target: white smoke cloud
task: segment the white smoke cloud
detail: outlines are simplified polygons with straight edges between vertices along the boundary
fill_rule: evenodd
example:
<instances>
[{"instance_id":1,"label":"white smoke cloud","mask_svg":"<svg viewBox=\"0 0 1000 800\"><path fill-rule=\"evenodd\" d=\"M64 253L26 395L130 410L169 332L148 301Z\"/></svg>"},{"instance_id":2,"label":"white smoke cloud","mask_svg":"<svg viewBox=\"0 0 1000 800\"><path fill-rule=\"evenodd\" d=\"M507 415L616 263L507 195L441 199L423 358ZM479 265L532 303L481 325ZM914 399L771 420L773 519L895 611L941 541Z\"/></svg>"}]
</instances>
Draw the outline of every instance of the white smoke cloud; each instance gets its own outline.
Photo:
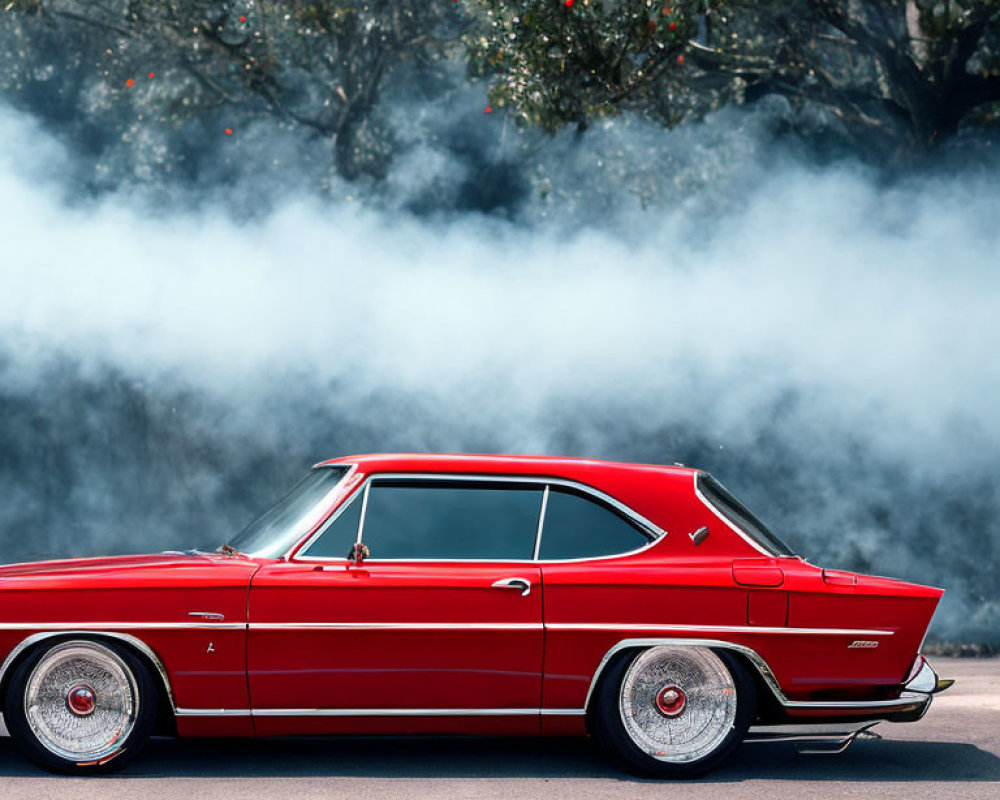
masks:
<instances>
[{"instance_id":1,"label":"white smoke cloud","mask_svg":"<svg viewBox=\"0 0 1000 800\"><path fill-rule=\"evenodd\" d=\"M989 355L1000 328L997 322L1000 195L992 185L937 180L881 190L862 172L797 170L776 175L737 213L699 224L696 238L684 211L654 210L625 237L610 230L549 231L471 218L432 225L406 217L306 199L290 203L262 221L239 225L220 213L186 217L122 197L66 207L52 181L38 180L39 162L52 175L67 157L22 119L7 112L0 120L6 158L0 178L0 231L4 244L0 326L8 334L87 357L111 358L135 371L179 370L211 385L290 365L321 377L337 377L440 394L473 384L530 409L552 393L616 398L661 395L667 414L705 412L704 399L685 409L685 387L693 371L727 384L729 396L708 399L722 423L737 427L753 404L788 386L809 387L820 402L848 418L873 405L887 410L898 425L933 436L957 418L968 419L993 437L1000 432L993 399L1000 388L1000 363Z\"/></svg>"},{"instance_id":2,"label":"white smoke cloud","mask_svg":"<svg viewBox=\"0 0 1000 800\"><path fill-rule=\"evenodd\" d=\"M70 156L23 116L4 110L0 114L0 333L13 366L6 380L39 381L37 367L54 351L93 369L107 362L137 378L180 382L233 409L230 423L248 432L289 393L339 386L334 401L342 410L385 388L439 408L438 426L456 420L455 449L470 428L488 430L510 451L546 451L558 446L551 421L583 407L581 436L601 456L605 423L642 434L664 424L689 425L729 449L754 448L789 391L800 399L779 426L810 459L851 471L844 432L863 441L875 456L918 476L941 472L958 478L997 465L1000 319L1000 194L994 181L967 176L918 178L886 187L861 168L777 168L737 205L714 218L690 205L655 209L580 229L456 216L432 222L401 212L299 196L254 222L235 222L223 210L161 211L137 194L68 203L58 178ZM830 491L817 518L835 525L843 501ZM875 544L865 556L889 573L895 564ZM865 491L847 479L847 491Z\"/></svg>"}]
</instances>

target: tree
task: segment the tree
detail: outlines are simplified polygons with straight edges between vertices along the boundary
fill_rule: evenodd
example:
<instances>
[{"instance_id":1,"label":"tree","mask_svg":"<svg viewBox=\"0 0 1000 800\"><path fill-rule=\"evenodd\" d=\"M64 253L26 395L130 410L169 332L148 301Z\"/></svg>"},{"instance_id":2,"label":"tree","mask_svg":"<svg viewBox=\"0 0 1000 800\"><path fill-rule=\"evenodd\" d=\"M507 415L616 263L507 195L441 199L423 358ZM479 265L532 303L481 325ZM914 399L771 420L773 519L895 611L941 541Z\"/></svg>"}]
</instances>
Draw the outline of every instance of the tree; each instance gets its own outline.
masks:
<instances>
[{"instance_id":1,"label":"tree","mask_svg":"<svg viewBox=\"0 0 1000 800\"><path fill-rule=\"evenodd\" d=\"M814 4L820 20L841 37L838 46L851 48L872 64L878 78L870 93L891 111L903 115L917 141L926 142L956 133L962 121L976 110L1000 101L1000 3L994 0L885 0L856 4L835 0L820 0ZM846 92L853 88L844 74L817 72L829 93Z\"/></svg>"},{"instance_id":2,"label":"tree","mask_svg":"<svg viewBox=\"0 0 1000 800\"><path fill-rule=\"evenodd\" d=\"M799 107L820 110L821 129L844 134L857 151L880 141L880 151L910 156L978 121L995 121L1000 115L1000 0L585 0L73 0L7 0L0 18L0 90L28 97L42 83L59 85L38 102L53 120L89 124L81 139L116 141L139 134L134 119L178 127L199 115L210 118L222 108L241 120L264 114L308 129L331 142L335 169L345 179L384 175L393 152L393 132L377 109L383 90L404 63L422 79L465 50L471 75L489 80L489 105L508 110L519 122L552 131L569 123L585 129L588 120L630 109L673 127L722 106L779 94ZM156 91L139 92L132 84L156 72Z\"/></svg>"},{"instance_id":3,"label":"tree","mask_svg":"<svg viewBox=\"0 0 1000 800\"><path fill-rule=\"evenodd\" d=\"M479 23L467 37L473 71L494 76L490 91L491 104L501 107L512 105L523 121L553 130L563 124L615 112L616 108L648 101L648 92L662 80L671 82L669 68L673 59L681 59L686 40L695 33L692 15L681 7L653 6L643 0L597 1L515 2L508 0L474 0L473 6L478 6Z\"/></svg>"},{"instance_id":4,"label":"tree","mask_svg":"<svg viewBox=\"0 0 1000 800\"><path fill-rule=\"evenodd\" d=\"M406 59L427 62L439 57L461 12L450 4L415 0L207 0L13 0L6 5L7 17L17 17L22 39L59 33L65 43L85 30L89 43L85 60L93 59L103 79L117 92L130 87L138 65L159 63L183 73L149 111L170 122L222 104L240 105L248 111L275 115L312 129L333 140L337 171L349 180L365 173L381 174L387 161L386 132L374 130L372 112L393 68Z\"/></svg>"},{"instance_id":5,"label":"tree","mask_svg":"<svg viewBox=\"0 0 1000 800\"><path fill-rule=\"evenodd\" d=\"M671 126L725 104L774 93L827 110L852 135L861 138L880 129L894 137L901 129L911 150L955 133L964 120L993 113L991 105L1000 102L1000 2L996 0L779 0L768 3L739 0L467 0L480 25L465 38L474 72L491 80L490 97L495 106L510 106L522 121L553 128L626 109L639 110Z\"/></svg>"}]
</instances>

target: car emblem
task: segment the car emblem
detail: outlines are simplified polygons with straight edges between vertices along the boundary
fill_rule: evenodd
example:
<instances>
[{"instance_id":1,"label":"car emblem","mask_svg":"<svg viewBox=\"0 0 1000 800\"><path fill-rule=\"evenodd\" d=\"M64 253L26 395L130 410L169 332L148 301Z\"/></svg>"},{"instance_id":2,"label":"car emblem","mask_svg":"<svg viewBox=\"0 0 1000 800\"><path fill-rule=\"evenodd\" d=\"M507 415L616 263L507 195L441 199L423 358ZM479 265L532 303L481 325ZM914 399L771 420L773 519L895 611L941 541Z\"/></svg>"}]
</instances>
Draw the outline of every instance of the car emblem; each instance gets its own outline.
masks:
<instances>
[{"instance_id":1,"label":"car emblem","mask_svg":"<svg viewBox=\"0 0 1000 800\"><path fill-rule=\"evenodd\" d=\"M877 648L879 645L878 641L868 640L855 640L848 645L848 649L866 649Z\"/></svg>"}]
</instances>

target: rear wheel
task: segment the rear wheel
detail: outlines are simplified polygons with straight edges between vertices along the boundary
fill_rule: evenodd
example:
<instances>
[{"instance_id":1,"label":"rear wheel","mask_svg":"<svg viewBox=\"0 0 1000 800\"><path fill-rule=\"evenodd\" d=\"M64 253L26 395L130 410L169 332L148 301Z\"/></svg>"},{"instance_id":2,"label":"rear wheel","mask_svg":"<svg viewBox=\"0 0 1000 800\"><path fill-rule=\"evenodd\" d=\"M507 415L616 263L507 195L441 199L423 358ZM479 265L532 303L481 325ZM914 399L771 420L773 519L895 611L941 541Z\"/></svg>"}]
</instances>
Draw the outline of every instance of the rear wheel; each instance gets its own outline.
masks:
<instances>
[{"instance_id":1,"label":"rear wheel","mask_svg":"<svg viewBox=\"0 0 1000 800\"><path fill-rule=\"evenodd\" d=\"M657 646L619 659L608 668L598 689L594 711L594 734L599 743L617 760L634 773L652 777L694 777L704 774L725 760L741 742L756 712L755 684L735 656L724 651L716 652L704 647Z\"/></svg>"},{"instance_id":2,"label":"rear wheel","mask_svg":"<svg viewBox=\"0 0 1000 800\"><path fill-rule=\"evenodd\" d=\"M136 755L149 737L157 711L157 694L148 671L140 660L127 649L114 644L88 640L70 640L39 648L16 667L6 693L5 718L10 733L26 755L44 768L57 772L83 774L108 771L119 767Z\"/></svg>"}]
</instances>

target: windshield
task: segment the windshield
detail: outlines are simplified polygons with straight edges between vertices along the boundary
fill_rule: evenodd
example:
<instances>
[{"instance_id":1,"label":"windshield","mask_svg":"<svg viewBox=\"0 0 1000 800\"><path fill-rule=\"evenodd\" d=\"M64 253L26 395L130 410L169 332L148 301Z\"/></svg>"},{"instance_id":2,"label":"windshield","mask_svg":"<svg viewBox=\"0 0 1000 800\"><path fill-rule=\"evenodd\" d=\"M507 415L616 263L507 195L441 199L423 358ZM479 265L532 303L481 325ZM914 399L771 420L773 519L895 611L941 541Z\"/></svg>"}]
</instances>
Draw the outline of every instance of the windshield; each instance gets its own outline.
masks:
<instances>
[{"instance_id":1,"label":"windshield","mask_svg":"<svg viewBox=\"0 0 1000 800\"><path fill-rule=\"evenodd\" d=\"M265 511L226 544L239 552L252 557L279 558L317 523L328 508L331 496L348 471L348 467L325 467L314 469L308 474L280 500Z\"/></svg>"},{"instance_id":2,"label":"windshield","mask_svg":"<svg viewBox=\"0 0 1000 800\"><path fill-rule=\"evenodd\" d=\"M707 501L727 519L771 554L781 556L795 556L794 552L774 534L720 483L710 475L702 474L698 476L698 489Z\"/></svg>"}]
</instances>

